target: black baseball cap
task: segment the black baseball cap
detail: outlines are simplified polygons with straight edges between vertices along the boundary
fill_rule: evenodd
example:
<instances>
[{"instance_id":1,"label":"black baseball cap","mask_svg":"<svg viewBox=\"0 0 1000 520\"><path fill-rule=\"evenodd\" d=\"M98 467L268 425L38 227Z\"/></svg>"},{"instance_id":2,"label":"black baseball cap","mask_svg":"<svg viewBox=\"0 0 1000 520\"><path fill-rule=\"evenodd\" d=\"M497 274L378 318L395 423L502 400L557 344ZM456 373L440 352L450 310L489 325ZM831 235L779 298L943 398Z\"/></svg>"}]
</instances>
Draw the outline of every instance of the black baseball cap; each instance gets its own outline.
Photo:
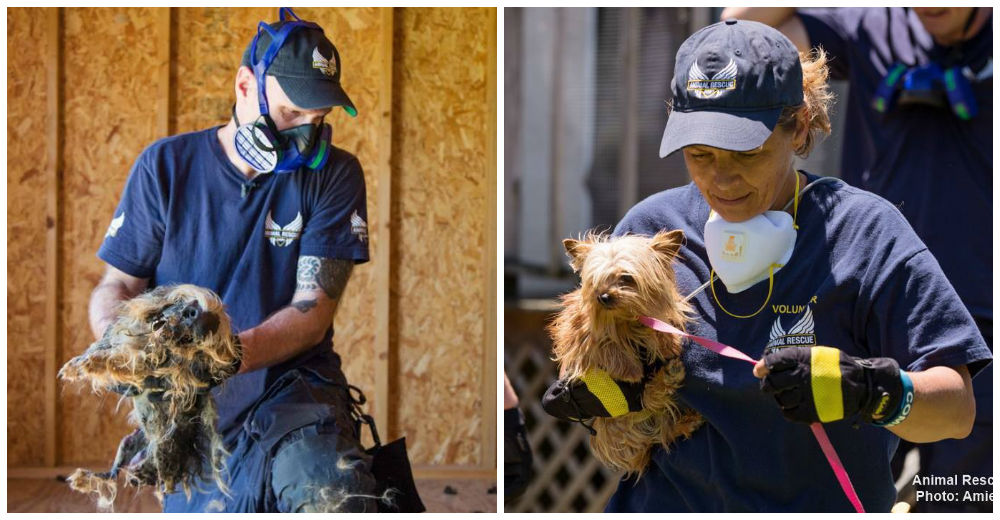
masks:
<instances>
[{"instance_id":1,"label":"black baseball cap","mask_svg":"<svg viewBox=\"0 0 1000 520\"><path fill-rule=\"evenodd\" d=\"M275 77L284 92L295 105L304 109L320 109L341 105L352 117L358 115L355 106L341 86L341 60L337 50L321 29L301 27L292 31L285 40L266 73ZM261 30L254 57L258 62L262 59L272 40L271 33ZM250 43L242 57L241 65L253 68L250 57ZM289 21L279 21L270 25L276 32Z\"/></svg>"},{"instance_id":2,"label":"black baseball cap","mask_svg":"<svg viewBox=\"0 0 1000 520\"><path fill-rule=\"evenodd\" d=\"M674 77L672 83L673 105L660 146L660 157L665 157L686 146L699 144L734 151L748 151L761 146L772 133L784 106L797 106L803 103L803 76L797 49L788 38L775 29L757 22L731 19L702 28L682 43L676 55Z\"/></svg>"}]
</instances>

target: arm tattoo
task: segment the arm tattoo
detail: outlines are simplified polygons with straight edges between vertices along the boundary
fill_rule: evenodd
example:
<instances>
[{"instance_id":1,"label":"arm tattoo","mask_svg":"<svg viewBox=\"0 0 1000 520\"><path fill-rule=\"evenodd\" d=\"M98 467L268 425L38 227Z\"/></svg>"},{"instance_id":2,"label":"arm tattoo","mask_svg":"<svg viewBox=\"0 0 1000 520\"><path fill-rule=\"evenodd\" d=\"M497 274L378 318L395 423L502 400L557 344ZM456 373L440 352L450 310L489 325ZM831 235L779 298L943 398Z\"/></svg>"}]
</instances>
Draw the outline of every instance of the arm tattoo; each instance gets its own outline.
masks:
<instances>
[{"instance_id":1,"label":"arm tattoo","mask_svg":"<svg viewBox=\"0 0 1000 520\"><path fill-rule=\"evenodd\" d=\"M298 260L297 275L297 283L296 290L314 290L318 288L316 281L316 276L319 270L321 259L313 256L300 256Z\"/></svg>"},{"instance_id":2,"label":"arm tattoo","mask_svg":"<svg viewBox=\"0 0 1000 520\"><path fill-rule=\"evenodd\" d=\"M298 262L297 286L295 290L314 290L320 287L330 299L337 300L342 295L353 266L353 262L349 260L323 258L312 256L300 256Z\"/></svg>"},{"instance_id":3,"label":"arm tattoo","mask_svg":"<svg viewBox=\"0 0 1000 520\"><path fill-rule=\"evenodd\" d=\"M295 301L291 303L291 306L297 309L302 313L306 313L317 305L317 299L312 299L310 300L305 300Z\"/></svg>"}]
</instances>

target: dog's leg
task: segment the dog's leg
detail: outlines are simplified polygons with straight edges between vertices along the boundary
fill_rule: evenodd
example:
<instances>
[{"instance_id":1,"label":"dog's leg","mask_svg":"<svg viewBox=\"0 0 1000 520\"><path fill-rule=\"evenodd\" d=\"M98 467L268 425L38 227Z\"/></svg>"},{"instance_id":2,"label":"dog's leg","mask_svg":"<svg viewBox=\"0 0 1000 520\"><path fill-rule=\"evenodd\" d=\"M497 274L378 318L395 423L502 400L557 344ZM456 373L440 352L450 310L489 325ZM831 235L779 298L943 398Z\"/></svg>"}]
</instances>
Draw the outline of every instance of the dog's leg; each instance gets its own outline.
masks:
<instances>
[{"instance_id":1,"label":"dog's leg","mask_svg":"<svg viewBox=\"0 0 1000 520\"><path fill-rule=\"evenodd\" d=\"M672 431L672 439L682 438L688 438L704 423L704 419L702 415L695 411L690 409L684 409L681 413L678 419L673 426Z\"/></svg>"},{"instance_id":2,"label":"dog's leg","mask_svg":"<svg viewBox=\"0 0 1000 520\"><path fill-rule=\"evenodd\" d=\"M121 468L130 464L135 456L141 452L147 446L147 441L142 429L137 429L125 437L120 444L115 458L110 471L105 474L101 474L113 479L116 478Z\"/></svg>"},{"instance_id":3,"label":"dog's leg","mask_svg":"<svg viewBox=\"0 0 1000 520\"><path fill-rule=\"evenodd\" d=\"M680 387L683 382L685 375L685 368L679 356L666 361L664 368L662 372L664 375L664 383L675 388Z\"/></svg>"}]
</instances>

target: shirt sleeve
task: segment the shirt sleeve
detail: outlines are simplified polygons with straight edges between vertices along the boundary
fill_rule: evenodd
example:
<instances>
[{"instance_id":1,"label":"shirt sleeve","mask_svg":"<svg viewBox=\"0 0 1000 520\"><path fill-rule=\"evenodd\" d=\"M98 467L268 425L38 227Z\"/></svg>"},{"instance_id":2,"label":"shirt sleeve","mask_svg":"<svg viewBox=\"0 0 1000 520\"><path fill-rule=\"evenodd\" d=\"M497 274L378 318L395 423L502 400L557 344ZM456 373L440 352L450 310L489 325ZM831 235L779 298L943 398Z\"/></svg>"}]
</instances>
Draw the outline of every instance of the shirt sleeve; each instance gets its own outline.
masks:
<instances>
[{"instance_id":1,"label":"shirt sleeve","mask_svg":"<svg viewBox=\"0 0 1000 520\"><path fill-rule=\"evenodd\" d=\"M850 47L856 39L861 13L858 8L818 8L799 10L798 15L806 30L810 41L810 48L822 47L827 54L828 64L831 79L847 79L850 73Z\"/></svg>"},{"instance_id":2,"label":"shirt sleeve","mask_svg":"<svg viewBox=\"0 0 1000 520\"><path fill-rule=\"evenodd\" d=\"M869 312L868 325L866 329L867 342L875 355L895 358L904 370L919 371L936 366L950 366L967 365L971 375L975 375L992 361L992 354L973 319L931 253L926 249L922 249L896 268L877 290Z\"/></svg>"},{"instance_id":3,"label":"shirt sleeve","mask_svg":"<svg viewBox=\"0 0 1000 520\"><path fill-rule=\"evenodd\" d=\"M153 166L152 149L148 147L136 160L129 175L119 203L107 230L102 244L98 251L97 256L110 265L132 276L143 278L151 278L154 274L161 255L164 232L163 210L165 203L165 190Z\"/></svg>"},{"instance_id":4,"label":"shirt sleeve","mask_svg":"<svg viewBox=\"0 0 1000 520\"><path fill-rule=\"evenodd\" d=\"M366 195L366 189L362 167L356 158L350 156L338 167L318 173L317 178L308 195L311 211L303 232L300 253L302 255L353 260L356 264L369 261Z\"/></svg>"}]
</instances>

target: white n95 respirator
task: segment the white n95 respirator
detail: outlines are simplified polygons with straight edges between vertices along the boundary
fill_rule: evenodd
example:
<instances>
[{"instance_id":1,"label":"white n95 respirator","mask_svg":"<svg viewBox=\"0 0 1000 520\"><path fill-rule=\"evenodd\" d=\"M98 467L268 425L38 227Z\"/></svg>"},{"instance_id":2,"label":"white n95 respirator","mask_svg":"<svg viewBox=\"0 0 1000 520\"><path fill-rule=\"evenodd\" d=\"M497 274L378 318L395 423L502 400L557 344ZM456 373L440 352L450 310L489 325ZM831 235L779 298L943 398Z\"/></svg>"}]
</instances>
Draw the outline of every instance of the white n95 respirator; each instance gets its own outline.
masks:
<instances>
[{"instance_id":1,"label":"white n95 respirator","mask_svg":"<svg viewBox=\"0 0 1000 520\"><path fill-rule=\"evenodd\" d=\"M797 234L792 216L785 211L767 211L748 220L736 223L728 222L712 210L704 229L705 246L711 266L730 294L740 293L761 281L766 280L787 263L793 252Z\"/></svg>"}]
</instances>

